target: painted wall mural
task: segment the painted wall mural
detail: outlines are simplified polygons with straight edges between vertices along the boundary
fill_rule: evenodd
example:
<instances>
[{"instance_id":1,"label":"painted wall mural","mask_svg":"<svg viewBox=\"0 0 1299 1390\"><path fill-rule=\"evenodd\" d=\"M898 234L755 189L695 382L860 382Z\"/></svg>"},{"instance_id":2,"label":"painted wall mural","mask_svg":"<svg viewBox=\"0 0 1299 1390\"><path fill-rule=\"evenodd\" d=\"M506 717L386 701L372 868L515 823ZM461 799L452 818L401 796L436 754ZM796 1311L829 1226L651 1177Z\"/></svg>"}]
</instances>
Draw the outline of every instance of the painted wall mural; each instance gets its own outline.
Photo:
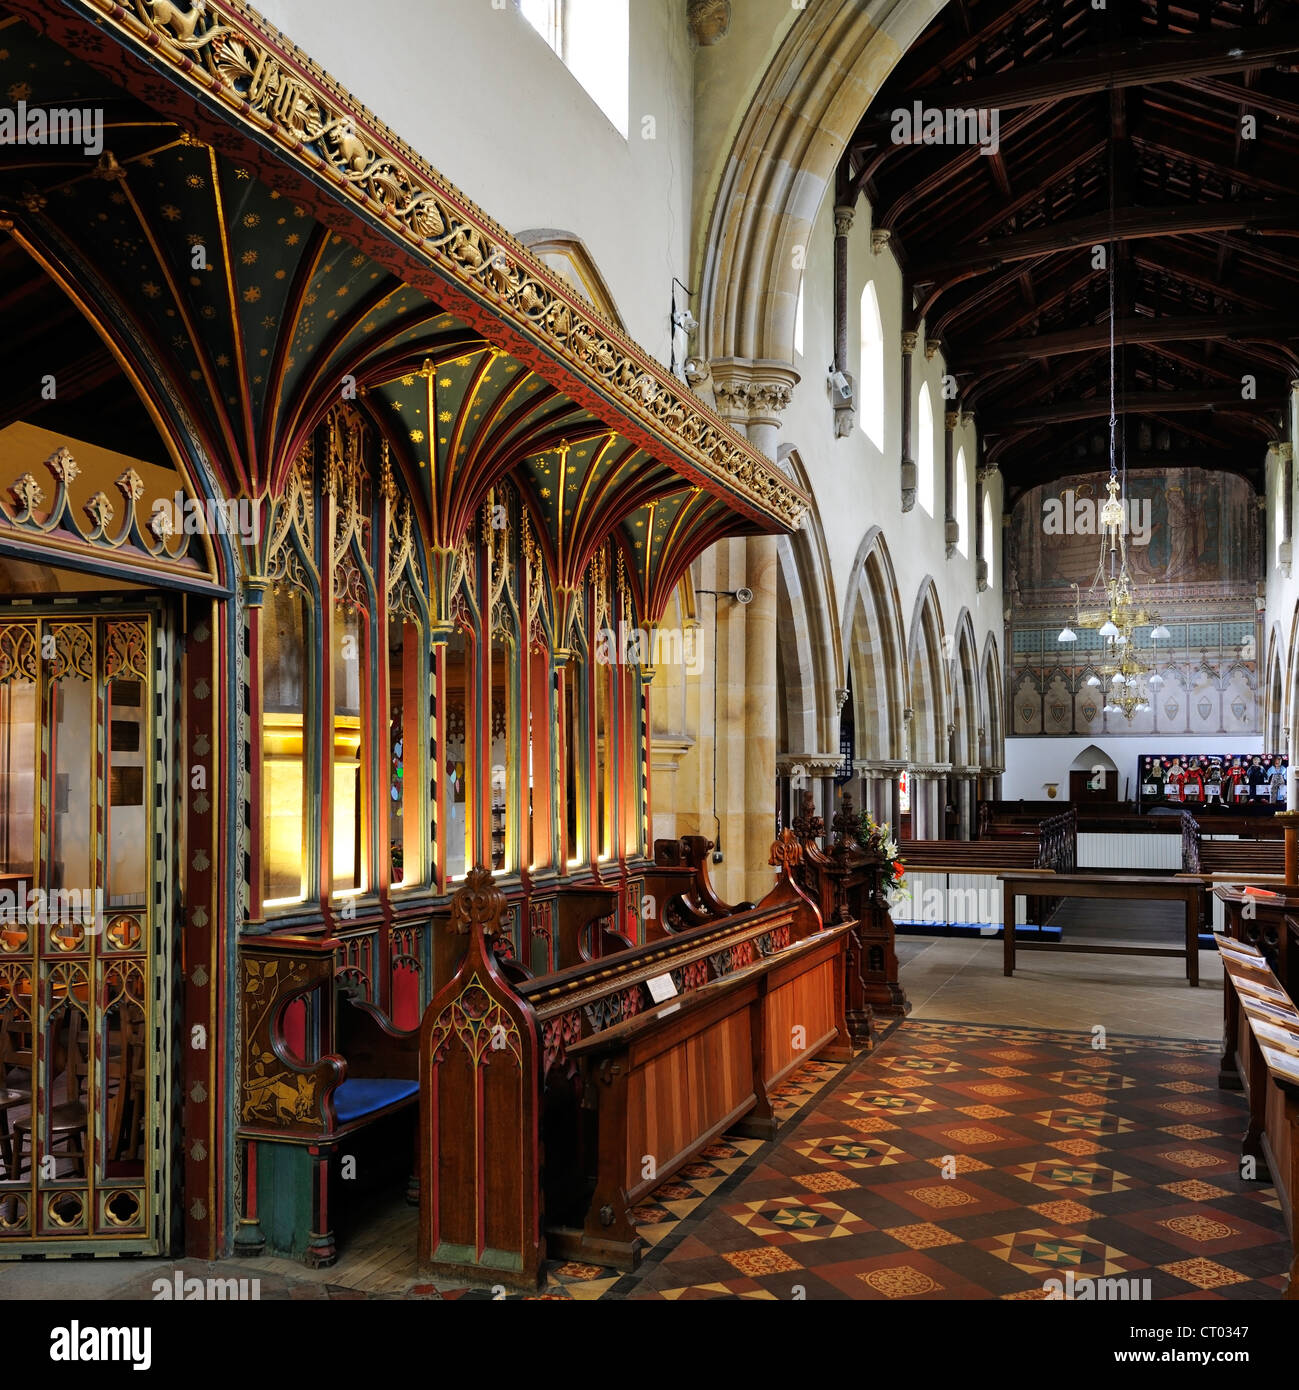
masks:
<instances>
[{"instance_id":1,"label":"painted wall mural","mask_svg":"<svg viewBox=\"0 0 1299 1390\"><path fill-rule=\"evenodd\" d=\"M1256 735L1262 731L1259 686L1259 607L1263 598L1261 517L1252 490L1243 479L1192 468L1132 471L1127 478L1126 544L1129 567L1141 602L1158 612L1171 637L1154 645L1150 625L1137 630L1137 648L1144 671L1160 679L1140 686L1151 707L1127 720L1122 713L1106 713L1106 645L1095 628L1078 625L1073 585L1080 587L1083 613L1101 606L1095 593L1087 600L1102 558L1097 515L1106 490L1104 473L1067 478L1029 490L1016 504L1008 527L1005 578L1008 726L1012 735ZM1066 623L1077 631L1077 642L1061 645L1057 636Z\"/></svg>"}]
</instances>

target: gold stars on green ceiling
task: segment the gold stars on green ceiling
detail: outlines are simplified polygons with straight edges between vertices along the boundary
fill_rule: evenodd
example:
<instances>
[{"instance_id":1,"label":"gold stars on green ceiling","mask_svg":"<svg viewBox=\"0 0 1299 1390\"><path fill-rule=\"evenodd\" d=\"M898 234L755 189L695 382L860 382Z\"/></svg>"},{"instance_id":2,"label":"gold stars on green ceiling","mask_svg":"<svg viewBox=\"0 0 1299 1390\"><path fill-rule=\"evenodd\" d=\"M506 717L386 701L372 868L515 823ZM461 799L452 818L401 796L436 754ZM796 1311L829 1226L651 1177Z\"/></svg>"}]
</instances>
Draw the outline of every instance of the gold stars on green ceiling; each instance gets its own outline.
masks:
<instances>
[{"instance_id":1,"label":"gold stars on green ceiling","mask_svg":"<svg viewBox=\"0 0 1299 1390\"><path fill-rule=\"evenodd\" d=\"M419 429L414 429L410 431L410 438L412 442L419 444L423 442L425 437L424 432Z\"/></svg>"}]
</instances>

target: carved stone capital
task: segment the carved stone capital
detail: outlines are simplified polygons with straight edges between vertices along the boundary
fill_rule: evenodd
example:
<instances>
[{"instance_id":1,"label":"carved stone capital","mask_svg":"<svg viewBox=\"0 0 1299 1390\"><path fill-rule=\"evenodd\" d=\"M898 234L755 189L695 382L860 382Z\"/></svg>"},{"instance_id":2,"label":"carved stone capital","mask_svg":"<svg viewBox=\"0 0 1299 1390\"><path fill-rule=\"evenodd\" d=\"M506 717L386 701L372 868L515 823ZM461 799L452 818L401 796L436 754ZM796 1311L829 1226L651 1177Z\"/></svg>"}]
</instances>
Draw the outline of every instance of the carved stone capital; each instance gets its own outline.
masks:
<instances>
[{"instance_id":1,"label":"carved stone capital","mask_svg":"<svg viewBox=\"0 0 1299 1390\"><path fill-rule=\"evenodd\" d=\"M844 205L837 205L833 211L835 236L840 237L846 236L853 225L855 210L852 206Z\"/></svg>"},{"instance_id":2,"label":"carved stone capital","mask_svg":"<svg viewBox=\"0 0 1299 1390\"><path fill-rule=\"evenodd\" d=\"M936 337L932 338L926 337L924 352L927 360L932 360L942 347L942 341L941 337Z\"/></svg>"},{"instance_id":3,"label":"carved stone capital","mask_svg":"<svg viewBox=\"0 0 1299 1390\"><path fill-rule=\"evenodd\" d=\"M1274 460L1280 463L1290 463L1292 456L1292 445L1288 442L1273 442L1268 445L1268 451Z\"/></svg>"},{"instance_id":4,"label":"carved stone capital","mask_svg":"<svg viewBox=\"0 0 1299 1390\"><path fill-rule=\"evenodd\" d=\"M978 591L983 592L987 590L989 586L989 572L987 560L981 557L976 561L976 582Z\"/></svg>"},{"instance_id":5,"label":"carved stone capital","mask_svg":"<svg viewBox=\"0 0 1299 1390\"><path fill-rule=\"evenodd\" d=\"M946 430L950 432L955 431L960 421L960 415L959 411L946 411L944 414L944 422Z\"/></svg>"},{"instance_id":6,"label":"carved stone capital","mask_svg":"<svg viewBox=\"0 0 1299 1390\"><path fill-rule=\"evenodd\" d=\"M873 229L871 235L871 250L876 255L881 254L889 245L891 238L891 231L887 229Z\"/></svg>"},{"instance_id":7,"label":"carved stone capital","mask_svg":"<svg viewBox=\"0 0 1299 1390\"><path fill-rule=\"evenodd\" d=\"M995 477L999 475L999 466L995 463L990 464L980 465L976 470L976 477L978 482L982 483L986 483Z\"/></svg>"},{"instance_id":8,"label":"carved stone capital","mask_svg":"<svg viewBox=\"0 0 1299 1390\"><path fill-rule=\"evenodd\" d=\"M726 37L730 27L732 12L731 0L687 0L687 20L692 36L701 47L712 46Z\"/></svg>"},{"instance_id":9,"label":"carved stone capital","mask_svg":"<svg viewBox=\"0 0 1299 1390\"><path fill-rule=\"evenodd\" d=\"M836 688L835 693L836 713L841 712L849 697L850 691L846 688Z\"/></svg>"},{"instance_id":10,"label":"carved stone capital","mask_svg":"<svg viewBox=\"0 0 1299 1390\"><path fill-rule=\"evenodd\" d=\"M901 335L901 350L904 355L909 356L913 354L918 342L918 333L910 331L904 331Z\"/></svg>"},{"instance_id":11,"label":"carved stone capital","mask_svg":"<svg viewBox=\"0 0 1299 1390\"><path fill-rule=\"evenodd\" d=\"M794 386L800 378L792 366L784 363L730 359L718 359L710 363L718 411L731 422L779 425L782 414L790 402Z\"/></svg>"}]
</instances>

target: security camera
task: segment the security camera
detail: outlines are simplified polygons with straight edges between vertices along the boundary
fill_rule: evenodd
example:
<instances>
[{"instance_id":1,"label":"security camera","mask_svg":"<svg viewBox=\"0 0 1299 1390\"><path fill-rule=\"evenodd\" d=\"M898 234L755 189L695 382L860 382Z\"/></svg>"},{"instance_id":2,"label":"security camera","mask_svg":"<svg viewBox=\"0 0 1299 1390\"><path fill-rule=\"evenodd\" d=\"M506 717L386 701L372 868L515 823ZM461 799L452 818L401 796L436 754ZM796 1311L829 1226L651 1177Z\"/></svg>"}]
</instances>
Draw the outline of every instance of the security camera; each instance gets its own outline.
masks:
<instances>
[{"instance_id":1,"label":"security camera","mask_svg":"<svg viewBox=\"0 0 1299 1390\"><path fill-rule=\"evenodd\" d=\"M673 314L673 323L675 327L689 335L694 333L698 327L698 322L688 309L683 309Z\"/></svg>"},{"instance_id":2,"label":"security camera","mask_svg":"<svg viewBox=\"0 0 1299 1390\"><path fill-rule=\"evenodd\" d=\"M740 587L735 593L735 597L737 602L743 605L747 605L753 601L754 595L752 590L746 587Z\"/></svg>"},{"instance_id":3,"label":"security camera","mask_svg":"<svg viewBox=\"0 0 1299 1390\"><path fill-rule=\"evenodd\" d=\"M831 368L827 380L832 402L836 409L843 408L852 408L854 404L854 385L852 377L841 370Z\"/></svg>"}]
</instances>

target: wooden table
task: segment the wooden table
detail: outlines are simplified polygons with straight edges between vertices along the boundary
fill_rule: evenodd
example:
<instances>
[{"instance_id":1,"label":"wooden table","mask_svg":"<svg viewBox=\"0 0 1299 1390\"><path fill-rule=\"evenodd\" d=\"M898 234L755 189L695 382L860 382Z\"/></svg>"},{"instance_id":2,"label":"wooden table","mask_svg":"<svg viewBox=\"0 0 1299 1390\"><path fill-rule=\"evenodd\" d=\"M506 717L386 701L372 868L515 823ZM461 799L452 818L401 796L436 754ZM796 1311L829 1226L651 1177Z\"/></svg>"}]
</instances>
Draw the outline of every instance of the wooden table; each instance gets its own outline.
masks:
<instances>
[{"instance_id":1,"label":"wooden table","mask_svg":"<svg viewBox=\"0 0 1299 1390\"><path fill-rule=\"evenodd\" d=\"M1198 953L1199 909L1200 886L1193 881L1175 878L1126 875L1058 874L1051 877L1050 896L1062 898L1088 898L1114 900L1181 901L1185 905L1185 948L1167 948L1032 941L1018 942L1019 948L1067 952L1171 957L1185 954L1187 979L1192 988L1199 985ZM1041 895L1043 888L1041 875L1011 873L997 875L1003 886L1004 976L1013 976L1017 944L1015 929L1016 901L1019 896Z\"/></svg>"}]
</instances>

